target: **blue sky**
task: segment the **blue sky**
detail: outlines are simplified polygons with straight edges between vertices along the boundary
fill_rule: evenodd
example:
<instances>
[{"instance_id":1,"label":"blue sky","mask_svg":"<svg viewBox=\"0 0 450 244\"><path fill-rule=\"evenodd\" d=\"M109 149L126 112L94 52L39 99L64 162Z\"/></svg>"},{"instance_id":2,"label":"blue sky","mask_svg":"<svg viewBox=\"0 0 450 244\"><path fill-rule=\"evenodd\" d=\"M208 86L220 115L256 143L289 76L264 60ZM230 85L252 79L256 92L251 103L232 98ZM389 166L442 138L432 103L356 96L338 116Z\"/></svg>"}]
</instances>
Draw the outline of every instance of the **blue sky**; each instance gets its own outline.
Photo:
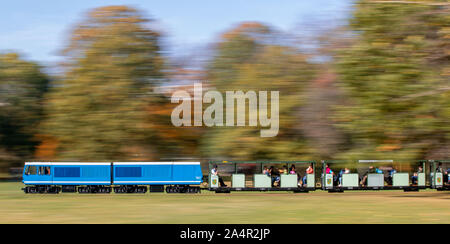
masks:
<instances>
[{"instance_id":1,"label":"blue sky","mask_svg":"<svg viewBox=\"0 0 450 244\"><path fill-rule=\"evenodd\" d=\"M149 16L157 20L167 39L166 50L170 53L181 53L190 48L208 44L217 40L218 35L235 24L244 21L260 21L268 24L282 31L289 32L294 30L311 28L311 20L318 20L326 25L332 25L338 20L346 18L351 7L351 0L214 0L156 0L132 0L126 1L108 0L78 0L74 1L46 0L36 1L16 0L14 1L3 1L0 10L0 52L9 51L17 51L25 55L29 59L44 62L56 62L62 58L58 53L63 47L69 37L71 28L82 19L84 14L89 10L96 7L110 5L129 5L141 9Z\"/></svg>"}]
</instances>

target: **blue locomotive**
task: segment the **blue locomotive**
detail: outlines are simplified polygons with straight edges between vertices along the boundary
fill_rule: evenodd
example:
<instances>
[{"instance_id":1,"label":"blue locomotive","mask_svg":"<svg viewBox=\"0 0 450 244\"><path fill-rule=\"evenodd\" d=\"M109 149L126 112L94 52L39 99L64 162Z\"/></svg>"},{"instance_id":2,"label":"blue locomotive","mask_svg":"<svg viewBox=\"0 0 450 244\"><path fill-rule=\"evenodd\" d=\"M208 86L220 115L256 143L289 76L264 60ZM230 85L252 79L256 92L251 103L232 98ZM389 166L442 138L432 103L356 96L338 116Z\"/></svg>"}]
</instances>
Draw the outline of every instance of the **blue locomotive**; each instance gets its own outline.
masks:
<instances>
[{"instance_id":1,"label":"blue locomotive","mask_svg":"<svg viewBox=\"0 0 450 244\"><path fill-rule=\"evenodd\" d=\"M199 185L203 182L202 178L203 176L199 162L26 162L23 173L23 183L27 186L23 189L25 193L51 193L68 192L91 193L110 193L113 189L115 193L145 193L149 188L151 192L161 192L165 189L167 193L199 193L200 189Z\"/></svg>"}]
</instances>

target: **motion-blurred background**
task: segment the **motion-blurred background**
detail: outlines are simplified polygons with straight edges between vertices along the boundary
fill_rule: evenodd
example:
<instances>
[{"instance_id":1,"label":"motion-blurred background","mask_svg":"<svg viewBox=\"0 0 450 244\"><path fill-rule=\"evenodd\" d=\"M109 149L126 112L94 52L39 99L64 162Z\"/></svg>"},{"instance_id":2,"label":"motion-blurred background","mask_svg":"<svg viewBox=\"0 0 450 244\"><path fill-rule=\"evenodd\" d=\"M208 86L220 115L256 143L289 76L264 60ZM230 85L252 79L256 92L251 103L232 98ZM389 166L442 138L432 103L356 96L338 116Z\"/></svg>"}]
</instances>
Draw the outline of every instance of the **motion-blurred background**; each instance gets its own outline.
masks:
<instances>
[{"instance_id":1,"label":"motion-blurred background","mask_svg":"<svg viewBox=\"0 0 450 244\"><path fill-rule=\"evenodd\" d=\"M387 0L249 1L127 1L128 6L119 1L82 1L64 2L56 1L17 1L5 3L0 10L1 19L0 26L0 177L4 177L27 161L54 161L215 160L257 160L390 159L406 161L450 158L450 6L448 1L428 0L391 1ZM194 127L178 128L172 125L170 116L175 105L170 102L171 92L181 89L190 91L194 83L200 81L206 89L229 90L280 90L280 130L277 137L261 138L257 127Z\"/></svg>"}]
</instances>

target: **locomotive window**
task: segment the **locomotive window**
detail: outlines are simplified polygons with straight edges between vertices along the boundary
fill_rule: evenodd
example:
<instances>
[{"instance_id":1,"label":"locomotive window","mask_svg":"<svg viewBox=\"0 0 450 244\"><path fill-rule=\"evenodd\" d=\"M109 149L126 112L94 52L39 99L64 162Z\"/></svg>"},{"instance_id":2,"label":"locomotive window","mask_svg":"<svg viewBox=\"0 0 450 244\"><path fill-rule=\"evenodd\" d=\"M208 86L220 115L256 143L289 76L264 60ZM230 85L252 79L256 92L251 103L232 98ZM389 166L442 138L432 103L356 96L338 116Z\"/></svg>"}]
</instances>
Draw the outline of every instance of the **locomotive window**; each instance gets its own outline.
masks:
<instances>
[{"instance_id":1,"label":"locomotive window","mask_svg":"<svg viewBox=\"0 0 450 244\"><path fill-rule=\"evenodd\" d=\"M37 171L36 166L27 166L26 173L26 175L36 175L37 173Z\"/></svg>"},{"instance_id":2,"label":"locomotive window","mask_svg":"<svg viewBox=\"0 0 450 244\"><path fill-rule=\"evenodd\" d=\"M54 177L80 177L80 167L55 167L54 170Z\"/></svg>"},{"instance_id":3,"label":"locomotive window","mask_svg":"<svg viewBox=\"0 0 450 244\"><path fill-rule=\"evenodd\" d=\"M39 169L39 175L50 175L50 167L48 166L40 166Z\"/></svg>"},{"instance_id":4,"label":"locomotive window","mask_svg":"<svg viewBox=\"0 0 450 244\"><path fill-rule=\"evenodd\" d=\"M115 173L116 177L142 177L142 172L141 167L116 167Z\"/></svg>"}]
</instances>

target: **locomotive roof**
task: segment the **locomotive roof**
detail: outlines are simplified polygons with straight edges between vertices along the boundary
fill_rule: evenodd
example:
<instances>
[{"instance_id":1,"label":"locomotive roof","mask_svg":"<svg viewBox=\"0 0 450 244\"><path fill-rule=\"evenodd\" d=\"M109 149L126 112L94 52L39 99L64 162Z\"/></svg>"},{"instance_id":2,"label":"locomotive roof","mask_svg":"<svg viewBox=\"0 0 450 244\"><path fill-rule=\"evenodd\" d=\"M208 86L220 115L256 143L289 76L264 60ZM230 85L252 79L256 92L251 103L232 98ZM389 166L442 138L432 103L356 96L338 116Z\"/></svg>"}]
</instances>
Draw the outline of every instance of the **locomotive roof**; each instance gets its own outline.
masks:
<instances>
[{"instance_id":1,"label":"locomotive roof","mask_svg":"<svg viewBox=\"0 0 450 244\"><path fill-rule=\"evenodd\" d=\"M198 165L201 163L199 162L25 162L25 165L109 165L112 163L115 165Z\"/></svg>"}]
</instances>

